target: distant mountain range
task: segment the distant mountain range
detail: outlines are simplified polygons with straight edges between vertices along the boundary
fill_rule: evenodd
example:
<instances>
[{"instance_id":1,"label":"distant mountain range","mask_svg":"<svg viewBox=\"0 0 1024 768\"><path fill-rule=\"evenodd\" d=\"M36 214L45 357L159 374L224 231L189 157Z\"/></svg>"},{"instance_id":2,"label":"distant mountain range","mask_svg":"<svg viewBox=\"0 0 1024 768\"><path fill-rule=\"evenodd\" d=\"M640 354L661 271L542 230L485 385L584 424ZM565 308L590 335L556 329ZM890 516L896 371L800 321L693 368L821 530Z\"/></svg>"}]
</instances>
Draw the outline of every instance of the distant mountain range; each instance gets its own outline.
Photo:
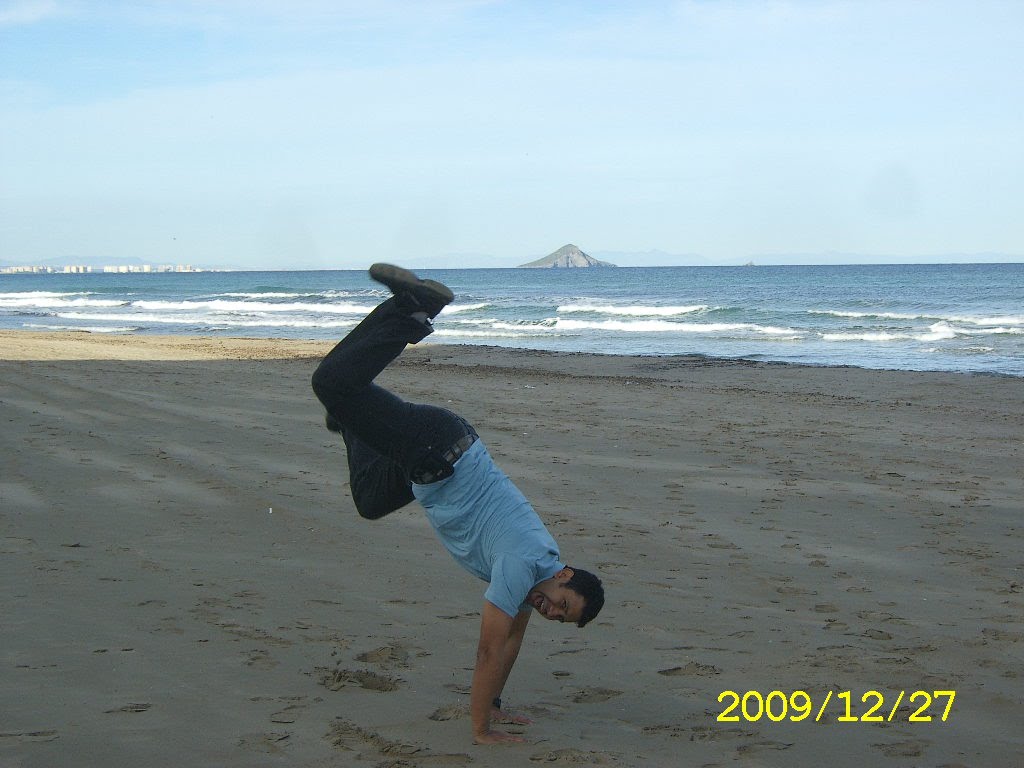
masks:
<instances>
[{"instance_id":1,"label":"distant mountain range","mask_svg":"<svg viewBox=\"0 0 1024 768\"><path fill-rule=\"evenodd\" d=\"M601 267L616 267L612 263L598 260L590 256L573 244L568 244L545 257L519 266L523 268L578 268Z\"/></svg>"}]
</instances>

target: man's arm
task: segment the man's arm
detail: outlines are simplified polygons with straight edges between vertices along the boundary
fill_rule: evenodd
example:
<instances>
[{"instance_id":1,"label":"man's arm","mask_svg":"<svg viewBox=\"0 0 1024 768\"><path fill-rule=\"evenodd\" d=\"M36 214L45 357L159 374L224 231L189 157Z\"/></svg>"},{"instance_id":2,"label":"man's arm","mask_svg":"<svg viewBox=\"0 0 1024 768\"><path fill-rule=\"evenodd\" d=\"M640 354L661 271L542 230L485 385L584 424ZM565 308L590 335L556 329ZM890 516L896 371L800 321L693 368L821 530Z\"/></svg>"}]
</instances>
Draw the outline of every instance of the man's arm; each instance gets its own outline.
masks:
<instances>
[{"instance_id":1,"label":"man's arm","mask_svg":"<svg viewBox=\"0 0 1024 768\"><path fill-rule=\"evenodd\" d=\"M496 695L499 699L520 651L529 620L532 614L532 610L520 611L514 619L504 648L501 684ZM499 719L495 722L511 723L529 725L532 721L525 717L509 715L503 712L502 717L507 719ZM492 719L497 716L498 709L492 709Z\"/></svg>"},{"instance_id":2,"label":"man's arm","mask_svg":"<svg viewBox=\"0 0 1024 768\"><path fill-rule=\"evenodd\" d=\"M509 741L523 741L521 737L490 729L490 717L493 699L499 695L516 659L528 619L520 620L521 615L514 618L509 616L490 602L485 600L482 615L480 636L471 691L471 714L475 743L488 744Z\"/></svg>"}]
</instances>

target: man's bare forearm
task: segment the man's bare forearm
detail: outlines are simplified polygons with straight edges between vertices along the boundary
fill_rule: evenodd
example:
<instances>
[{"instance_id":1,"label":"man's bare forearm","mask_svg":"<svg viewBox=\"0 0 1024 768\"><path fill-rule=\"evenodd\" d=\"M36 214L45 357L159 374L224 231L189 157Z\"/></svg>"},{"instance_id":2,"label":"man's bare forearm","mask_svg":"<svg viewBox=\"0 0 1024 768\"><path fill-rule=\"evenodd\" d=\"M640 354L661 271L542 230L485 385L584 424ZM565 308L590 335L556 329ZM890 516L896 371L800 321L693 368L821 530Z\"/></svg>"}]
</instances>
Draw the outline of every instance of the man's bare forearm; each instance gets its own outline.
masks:
<instances>
[{"instance_id":1,"label":"man's bare forearm","mask_svg":"<svg viewBox=\"0 0 1024 768\"><path fill-rule=\"evenodd\" d=\"M498 731L492 731L490 719L493 700L499 695L510 668L505 669L508 658L507 647L514 633L515 617L508 616L490 602L485 601L481 619L481 629L472 684L470 707L474 738L477 743L496 743L504 741L520 741L519 737ZM514 664L516 650L511 659Z\"/></svg>"},{"instance_id":2,"label":"man's bare forearm","mask_svg":"<svg viewBox=\"0 0 1024 768\"><path fill-rule=\"evenodd\" d=\"M530 616L530 612L520 612L513 622L510 634L505 644L502 656L502 672L500 684L496 697L501 696L521 648Z\"/></svg>"},{"instance_id":3,"label":"man's bare forearm","mask_svg":"<svg viewBox=\"0 0 1024 768\"><path fill-rule=\"evenodd\" d=\"M477 655L472 684L470 705L474 736L479 736L490 731L490 717L493 699L499 695L504 681L502 654L494 649L479 649Z\"/></svg>"}]
</instances>

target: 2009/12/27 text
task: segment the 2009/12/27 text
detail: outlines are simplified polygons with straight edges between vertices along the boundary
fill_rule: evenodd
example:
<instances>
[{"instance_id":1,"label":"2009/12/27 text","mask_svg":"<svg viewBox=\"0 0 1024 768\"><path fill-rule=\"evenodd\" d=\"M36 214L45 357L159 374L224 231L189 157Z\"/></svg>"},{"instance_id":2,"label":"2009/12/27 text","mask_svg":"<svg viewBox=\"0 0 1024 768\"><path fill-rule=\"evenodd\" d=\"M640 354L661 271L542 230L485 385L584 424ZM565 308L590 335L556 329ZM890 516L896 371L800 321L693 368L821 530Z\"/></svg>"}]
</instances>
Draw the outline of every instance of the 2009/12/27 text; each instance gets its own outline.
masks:
<instances>
[{"instance_id":1,"label":"2009/12/27 text","mask_svg":"<svg viewBox=\"0 0 1024 768\"><path fill-rule=\"evenodd\" d=\"M850 690L835 692L829 689L817 705L810 694L802 690L785 693L776 689L764 695L757 691L738 692L727 690L718 695L718 703L726 705L716 718L718 722L760 721L763 717L773 722L789 721L800 722L813 716L815 722L831 718L833 714L826 712L834 697L840 713L834 718L838 722L890 722L906 713L908 722L930 722L937 719L944 723L949 716L956 694L954 690L902 691L888 696L876 690L870 690L861 695L858 704ZM941 708L933 718L933 704Z\"/></svg>"}]
</instances>

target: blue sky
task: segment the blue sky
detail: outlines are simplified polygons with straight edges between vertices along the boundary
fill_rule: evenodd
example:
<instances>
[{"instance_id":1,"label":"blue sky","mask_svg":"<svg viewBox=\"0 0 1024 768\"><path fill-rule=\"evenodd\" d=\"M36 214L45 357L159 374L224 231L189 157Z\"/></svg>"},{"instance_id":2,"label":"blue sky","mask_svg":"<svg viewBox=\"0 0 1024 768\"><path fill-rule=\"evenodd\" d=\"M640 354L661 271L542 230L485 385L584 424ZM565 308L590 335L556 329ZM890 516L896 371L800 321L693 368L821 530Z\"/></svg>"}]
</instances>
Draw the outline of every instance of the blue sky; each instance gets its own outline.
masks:
<instances>
[{"instance_id":1,"label":"blue sky","mask_svg":"<svg viewBox=\"0 0 1024 768\"><path fill-rule=\"evenodd\" d=\"M118 258L273 268L357 268L382 259L418 266L512 266L544 255L569 242L621 264L1024 260L1024 2L706 0L682 2L508 2L473 0L92 2L88 0L16 0L0 3L0 262Z\"/></svg>"}]
</instances>

